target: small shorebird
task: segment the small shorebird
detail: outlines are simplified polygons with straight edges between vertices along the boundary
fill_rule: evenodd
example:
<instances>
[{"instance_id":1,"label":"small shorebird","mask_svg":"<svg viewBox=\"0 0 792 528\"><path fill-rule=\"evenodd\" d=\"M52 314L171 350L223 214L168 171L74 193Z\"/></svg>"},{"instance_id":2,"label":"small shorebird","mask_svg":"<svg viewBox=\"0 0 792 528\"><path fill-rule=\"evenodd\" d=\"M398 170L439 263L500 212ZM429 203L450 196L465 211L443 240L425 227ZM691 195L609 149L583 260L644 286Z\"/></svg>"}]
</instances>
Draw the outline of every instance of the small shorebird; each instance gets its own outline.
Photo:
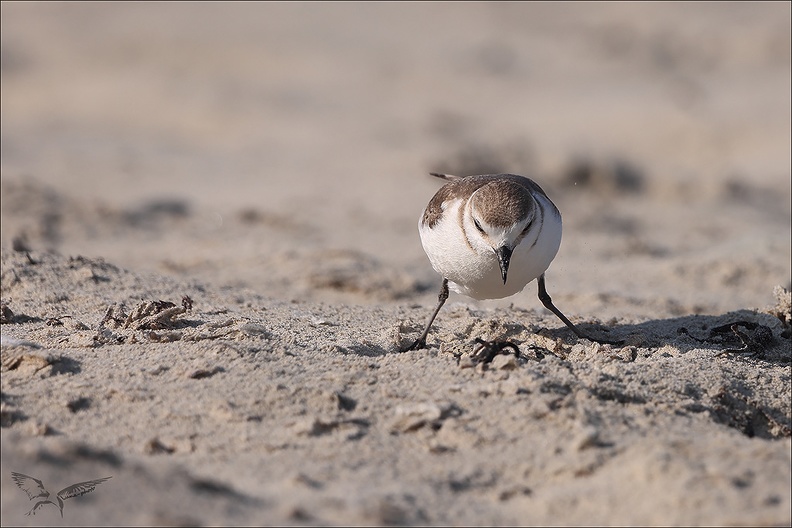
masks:
<instances>
[{"instance_id":1,"label":"small shorebird","mask_svg":"<svg viewBox=\"0 0 792 528\"><path fill-rule=\"evenodd\" d=\"M561 242L562 224L560 212L539 185L526 177L509 174L481 175L462 177L436 173L429 174L448 181L430 200L419 221L419 233L423 247L433 267L443 278L437 305L420 337L405 350L426 348L426 339L432 324L449 295L449 289L478 300L504 298L522 291L529 282L537 279L539 300L579 337L602 343L619 344L612 341L588 336L578 329L553 303L546 289L544 274L557 253ZM510 343L488 343L477 339L481 343L499 350L507 346L515 347Z\"/></svg>"}]
</instances>

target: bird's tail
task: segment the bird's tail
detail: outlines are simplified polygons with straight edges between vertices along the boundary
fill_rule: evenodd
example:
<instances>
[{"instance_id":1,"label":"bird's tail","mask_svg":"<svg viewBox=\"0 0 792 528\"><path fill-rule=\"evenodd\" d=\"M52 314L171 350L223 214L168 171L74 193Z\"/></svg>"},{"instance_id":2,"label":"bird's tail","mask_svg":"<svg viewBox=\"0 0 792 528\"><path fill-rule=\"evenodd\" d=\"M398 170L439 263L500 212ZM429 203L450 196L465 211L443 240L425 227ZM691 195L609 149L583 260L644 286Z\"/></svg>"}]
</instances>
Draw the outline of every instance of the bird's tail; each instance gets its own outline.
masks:
<instances>
[{"instance_id":1,"label":"bird's tail","mask_svg":"<svg viewBox=\"0 0 792 528\"><path fill-rule=\"evenodd\" d=\"M432 176L446 180L451 181L459 179L463 177L452 175L442 173L430 172L429 174Z\"/></svg>"}]
</instances>

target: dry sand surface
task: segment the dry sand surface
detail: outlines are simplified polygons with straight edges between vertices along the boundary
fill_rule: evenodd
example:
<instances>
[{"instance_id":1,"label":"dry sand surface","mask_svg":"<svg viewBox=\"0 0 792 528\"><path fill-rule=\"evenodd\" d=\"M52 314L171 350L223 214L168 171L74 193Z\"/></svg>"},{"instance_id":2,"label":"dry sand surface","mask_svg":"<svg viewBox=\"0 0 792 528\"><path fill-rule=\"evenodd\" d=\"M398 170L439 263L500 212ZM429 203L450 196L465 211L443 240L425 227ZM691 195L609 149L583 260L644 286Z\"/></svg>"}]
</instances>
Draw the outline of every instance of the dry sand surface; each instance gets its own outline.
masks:
<instances>
[{"instance_id":1,"label":"dry sand surface","mask_svg":"<svg viewBox=\"0 0 792 528\"><path fill-rule=\"evenodd\" d=\"M790 3L506 3L2 3L2 514L2 525L383 525L787 525L791 524L790 244ZM436 321L427 350L398 352L417 336L433 307L440 282L419 245L416 219L441 182L426 175L431 171L461 174L516 172L538 180L564 214L564 240L546 279L555 303L575 322L626 342L616 347L577 338L537 300L535 283L513 298L480 303L453 294ZM15 484L11 471L39 478L51 494L76 482L112 476L83 496L38 508ZM478 364L471 358L476 338L512 340L521 352Z\"/></svg>"}]
</instances>

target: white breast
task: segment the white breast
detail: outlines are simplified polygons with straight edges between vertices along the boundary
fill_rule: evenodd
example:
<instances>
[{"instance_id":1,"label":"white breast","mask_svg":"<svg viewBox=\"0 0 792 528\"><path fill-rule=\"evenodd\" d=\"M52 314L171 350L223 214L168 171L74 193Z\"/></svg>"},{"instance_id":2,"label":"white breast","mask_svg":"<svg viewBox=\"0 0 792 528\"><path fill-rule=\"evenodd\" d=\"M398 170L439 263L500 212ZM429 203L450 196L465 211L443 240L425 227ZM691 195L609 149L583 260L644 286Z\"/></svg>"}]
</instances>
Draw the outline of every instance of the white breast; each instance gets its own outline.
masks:
<instances>
[{"instance_id":1,"label":"white breast","mask_svg":"<svg viewBox=\"0 0 792 528\"><path fill-rule=\"evenodd\" d=\"M453 291L477 299L497 299L513 295L523 290L527 284L546 271L559 249L561 238L561 219L552 203L545 196L536 196L545 211L544 221L538 234L529 233L514 250L509 268L507 282L503 284L497 258L492 250L466 240L460 221L460 209L465 203L461 200L446 201L443 214L432 229L419 223L419 231L423 247L433 267L440 275L449 280L449 286Z\"/></svg>"}]
</instances>

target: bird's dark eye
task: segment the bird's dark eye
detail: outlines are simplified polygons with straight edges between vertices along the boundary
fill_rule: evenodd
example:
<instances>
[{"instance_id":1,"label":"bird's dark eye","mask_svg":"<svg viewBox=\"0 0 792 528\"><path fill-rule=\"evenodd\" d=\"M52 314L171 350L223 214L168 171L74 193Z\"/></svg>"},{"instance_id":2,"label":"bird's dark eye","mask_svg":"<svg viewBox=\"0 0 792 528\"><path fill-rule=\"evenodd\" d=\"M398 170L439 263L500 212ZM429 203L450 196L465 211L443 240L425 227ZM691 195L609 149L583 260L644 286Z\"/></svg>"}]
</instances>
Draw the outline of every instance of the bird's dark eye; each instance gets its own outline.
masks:
<instances>
[{"instance_id":1,"label":"bird's dark eye","mask_svg":"<svg viewBox=\"0 0 792 528\"><path fill-rule=\"evenodd\" d=\"M484 233L484 231L479 222L477 219L474 219L474 224L476 228L479 232Z\"/></svg>"}]
</instances>

